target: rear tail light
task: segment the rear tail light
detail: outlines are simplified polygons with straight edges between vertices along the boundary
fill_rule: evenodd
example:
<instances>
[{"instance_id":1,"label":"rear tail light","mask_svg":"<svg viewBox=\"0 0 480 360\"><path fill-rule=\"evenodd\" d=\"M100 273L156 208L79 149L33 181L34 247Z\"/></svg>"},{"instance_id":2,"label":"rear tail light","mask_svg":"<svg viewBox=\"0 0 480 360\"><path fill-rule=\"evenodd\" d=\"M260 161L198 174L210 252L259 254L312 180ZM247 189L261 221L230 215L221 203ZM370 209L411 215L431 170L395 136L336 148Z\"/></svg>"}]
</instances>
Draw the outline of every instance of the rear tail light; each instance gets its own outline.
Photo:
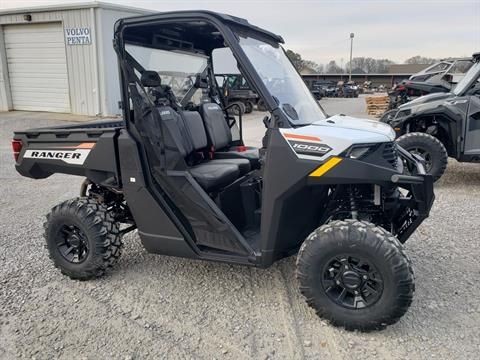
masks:
<instances>
[{"instance_id":1,"label":"rear tail light","mask_svg":"<svg viewBox=\"0 0 480 360\"><path fill-rule=\"evenodd\" d=\"M15 162L19 161L18 160L18 158L23 146L23 144L21 140L17 140L13 139L11 143L12 143L13 157L14 155Z\"/></svg>"}]
</instances>

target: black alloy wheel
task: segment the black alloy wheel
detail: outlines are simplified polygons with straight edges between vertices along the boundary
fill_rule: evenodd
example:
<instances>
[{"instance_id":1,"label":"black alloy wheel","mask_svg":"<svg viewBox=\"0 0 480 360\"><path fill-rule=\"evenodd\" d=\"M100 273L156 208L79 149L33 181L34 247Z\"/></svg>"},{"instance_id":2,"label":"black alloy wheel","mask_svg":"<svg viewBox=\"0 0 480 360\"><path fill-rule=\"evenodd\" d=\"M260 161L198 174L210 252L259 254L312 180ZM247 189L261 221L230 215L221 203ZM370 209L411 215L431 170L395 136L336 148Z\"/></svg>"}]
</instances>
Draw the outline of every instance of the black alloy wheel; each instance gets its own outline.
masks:
<instances>
[{"instance_id":1,"label":"black alloy wheel","mask_svg":"<svg viewBox=\"0 0 480 360\"><path fill-rule=\"evenodd\" d=\"M322 275L321 282L324 290L330 299L337 304L350 309L358 309L365 308L374 304L381 297L383 290L383 280L379 272L370 261L356 255L345 255L337 255L327 262Z\"/></svg>"},{"instance_id":2,"label":"black alloy wheel","mask_svg":"<svg viewBox=\"0 0 480 360\"><path fill-rule=\"evenodd\" d=\"M64 224L59 230L56 237L56 243L59 253L69 262L77 264L83 262L87 258L89 251L88 241L85 234L77 226L68 224L70 225Z\"/></svg>"}]
</instances>

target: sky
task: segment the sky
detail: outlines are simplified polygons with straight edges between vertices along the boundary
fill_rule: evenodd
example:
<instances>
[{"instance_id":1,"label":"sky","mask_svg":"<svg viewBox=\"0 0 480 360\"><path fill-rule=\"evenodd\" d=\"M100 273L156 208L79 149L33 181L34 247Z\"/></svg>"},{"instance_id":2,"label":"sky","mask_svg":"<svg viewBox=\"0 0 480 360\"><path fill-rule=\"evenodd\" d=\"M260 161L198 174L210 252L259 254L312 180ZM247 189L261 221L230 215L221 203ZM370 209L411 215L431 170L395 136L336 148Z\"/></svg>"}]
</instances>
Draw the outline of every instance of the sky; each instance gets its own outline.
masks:
<instances>
[{"instance_id":1,"label":"sky","mask_svg":"<svg viewBox=\"0 0 480 360\"><path fill-rule=\"evenodd\" d=\"M208 9L245 18L251 23L281 35L286 41L285 47L301 54L303 58L323 64L335 59L339 65L344 64L349 60L350 44L349 33L354 32L353 57L387 58L399 63L410 57L418 55L435 58L471 56L473 52L480 52L480 0L355 0L288 0L262 1L256 0L206 1L200 0L194 1L178 0L174 1L158 0L104 0L113 3L160 11ZM0 9L38 6L71 2L87 2L74 0L0 0Z\"/></svg>"}]
</instances>

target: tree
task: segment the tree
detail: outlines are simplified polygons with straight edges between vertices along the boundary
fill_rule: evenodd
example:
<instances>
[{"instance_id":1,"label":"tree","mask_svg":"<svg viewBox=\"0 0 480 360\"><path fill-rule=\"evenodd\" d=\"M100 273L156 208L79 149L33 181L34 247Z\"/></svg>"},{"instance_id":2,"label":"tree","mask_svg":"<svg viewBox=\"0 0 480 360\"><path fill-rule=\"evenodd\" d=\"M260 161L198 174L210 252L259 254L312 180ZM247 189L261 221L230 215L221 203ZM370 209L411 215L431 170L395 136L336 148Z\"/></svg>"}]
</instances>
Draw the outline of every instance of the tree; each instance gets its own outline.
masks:
<instances>
[{"instance_id":1,"label":"tree","mask_svg":"<svg viewBox=\"0 0 480 360\"><path fill-rule=\"evenodd\" d=\"M366 57L368 58L362 57L356 57L352 59L352 73L358 74L358 73L362 74L367 73L365 74L372 73L384 73L388 72L389 66L395 62L388 59L377 59ZM350 69L350 61L347 64L347 70Z\"/></svg>"},{"instance_id":2,"label":"tree","mask_svg":"<svg viewBox=\"0 0 480 360\"><path fill-rule=\"evenodd\" d=\"M396 63L388 59L377 59L376 62L376 73L388 73L390 65Z\"/></svg>"},{"instance_id":3,"label":"tree","mask_svg":"<svg viewBox=\"0 0 480 360\"><path fill-rule=\"evenodd\" d=\"M432 64L438 61L438 59L430 58L417 55L418 56L416 56L406 59L404 63L407 64Z\"/></svg>"},{"instance_id":4,"label":"tree","mask_svg":"<svg viewBox=\"0 0 480 360\"><path fill-rule=\"evenodd\" d=\"M322 64L315 64L317 65L316 72L319 73L324 73L325 69L324 65Z\"/></svg>"},{"instance_id":5,"label":"tree","mask_svg":"<svg viewBox=\"0 0 480 360\"><path fill-rule=\"evenodd\" d=\"M331 60L326 66L325 72L329 74L336 74L343 73L343 71L341 67L337 65L335 61L333 60Z\"/></svg>"},{"instance_id":6,"label":"tree","mask_svg":"<svg viewBox=\"0 0 480 360\"><path fill-rule=\"evenodd\" d=\"M323 71L323 65L320 65L316 63L313 61L307 60L303 60L303 67L301 71L305 72L316 73L322 73Z\"/></svg>"},{"instance_id":7,"label":"tree","mask_svg":"<svg viewBox=\"0 0 480 360\"><path fill-rule=\"evenodd\" d=\"M288 49L286 52L287 57L288 57L293 64L295 68L299 71L301 71L302 70L304 66L304 62L302 59L301 55L293 51Z\"/></svg>"},{"instance_id":8,"label":"tree","mask_svg":"<svg viewBox=\"0 0 480 360\"><path fill-rule=\"evenodd\" d=\"M300 72L304 72L317 73L322 71L324 67L319 65L313 61L307 60L302 59L301 55L300 54L288 49L286 52L287 57L288 57L296 69Z\"/></svg>"}]
</instances>

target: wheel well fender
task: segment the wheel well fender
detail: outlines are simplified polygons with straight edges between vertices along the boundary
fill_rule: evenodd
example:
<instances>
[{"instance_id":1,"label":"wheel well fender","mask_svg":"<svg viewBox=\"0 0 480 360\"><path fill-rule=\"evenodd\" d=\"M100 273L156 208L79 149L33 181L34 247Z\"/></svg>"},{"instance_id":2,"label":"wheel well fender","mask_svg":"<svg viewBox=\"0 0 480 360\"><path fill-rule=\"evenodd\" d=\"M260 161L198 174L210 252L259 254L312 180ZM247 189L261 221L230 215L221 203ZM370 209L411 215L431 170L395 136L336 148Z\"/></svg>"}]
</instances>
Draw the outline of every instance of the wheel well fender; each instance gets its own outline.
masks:
<instances>
[{"instance_id":1,"label":"wheel well fender","mask_svg":"<svg viewBox=\"0 0 480 360\"><path fill-rule=\"evenodd\" d=\"M424 132L437 138L445 147L450 156L455 156L456 150L453 141L452 131L456 131L451 126L451 122L441 114L423 114L421 115L409 118L404 124L405 133L414 132Z\"/></svg>"}]
</instances>

